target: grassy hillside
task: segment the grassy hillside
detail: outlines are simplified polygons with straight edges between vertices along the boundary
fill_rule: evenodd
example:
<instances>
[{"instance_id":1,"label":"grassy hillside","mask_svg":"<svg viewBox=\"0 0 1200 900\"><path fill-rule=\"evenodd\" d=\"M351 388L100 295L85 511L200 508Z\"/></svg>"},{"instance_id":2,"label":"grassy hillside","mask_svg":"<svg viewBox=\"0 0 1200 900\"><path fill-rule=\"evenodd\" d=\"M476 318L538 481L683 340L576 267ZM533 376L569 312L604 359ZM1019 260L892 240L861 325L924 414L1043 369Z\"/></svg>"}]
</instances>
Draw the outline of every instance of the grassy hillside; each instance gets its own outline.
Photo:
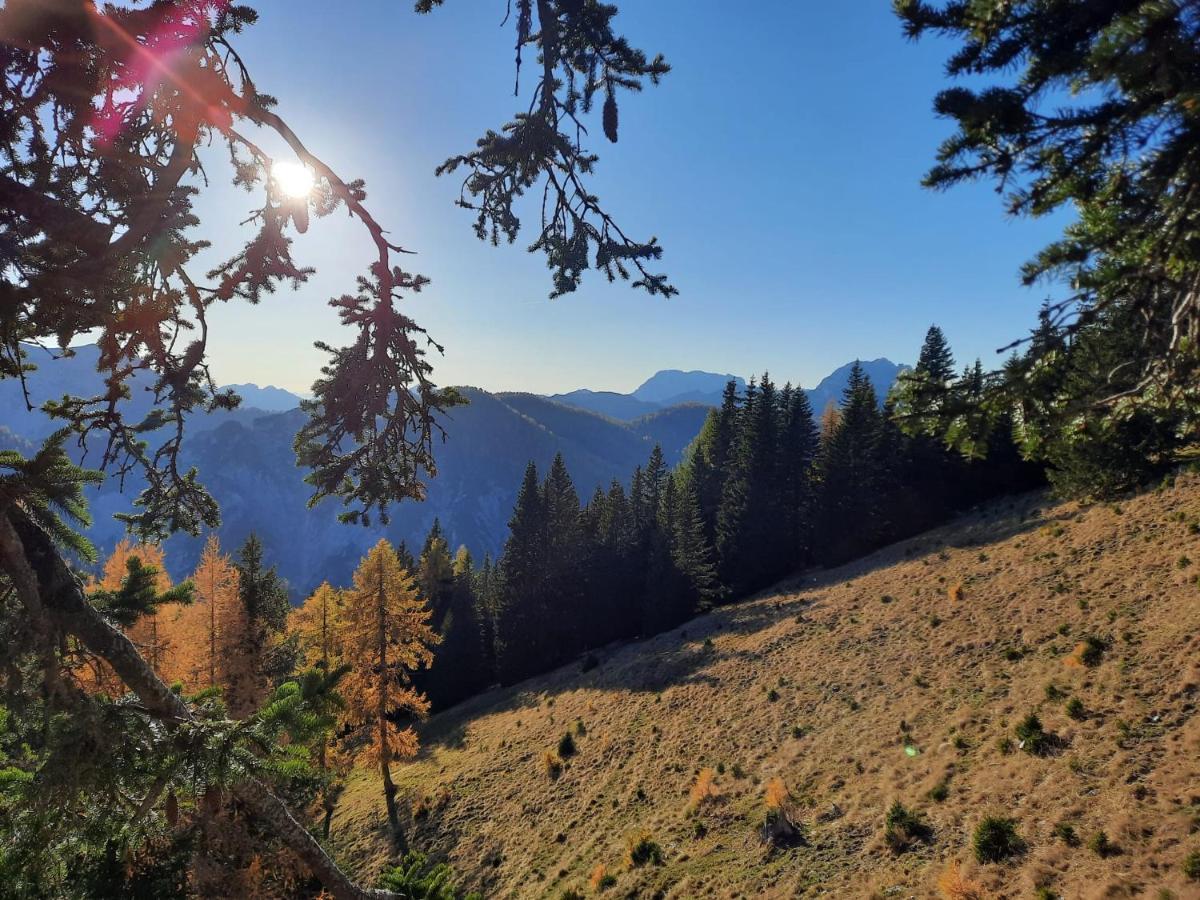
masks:
<instances>
[{"instance_id":1,"label":"grassy hillside","mask_svg":"<svg viewBox=\"0 0 1200 900\"><path fill-rule=\"evenodd\" d=\"M1200 848L1200 541L1200 479L1189 475L1174 486L1113 505L1053 505L1038 495L1000 504L838 570L804 575L747 604L715 612L671 633L599 654L599 665L584 673L578 664L454 709L427 723L422 756L396 773L416 817L409 823L416 845L450 859L468 883L492 896L559 897L569 888L594 897L593 872L616 877L604 896L731 897L935 897L952 861L981 892L946 896L1035 897L1042 886L1065 898L1200 896L1200 882L1186 879L1182 862ZM356 774L333 823L336 849L362 871L377 871L390 860L378 780L366 771ZM1028 850L1004 864L978 864L972 852L972 831L986 815L1012 818ZM804 845L773 847L758 835L774 778L786 787L785 805L808 833ZM924 818L932 833L897 855L884 842L884 816L895 799ZM1051 736L1041 756L1020 748L1016 727L1033 711ZM628 864L627 838L644 834L661 848L661 863ZM568 731L576 749L554 779L546 763ZM694 789L703 766L712 785Z\"/></svg>"}]
</instances>

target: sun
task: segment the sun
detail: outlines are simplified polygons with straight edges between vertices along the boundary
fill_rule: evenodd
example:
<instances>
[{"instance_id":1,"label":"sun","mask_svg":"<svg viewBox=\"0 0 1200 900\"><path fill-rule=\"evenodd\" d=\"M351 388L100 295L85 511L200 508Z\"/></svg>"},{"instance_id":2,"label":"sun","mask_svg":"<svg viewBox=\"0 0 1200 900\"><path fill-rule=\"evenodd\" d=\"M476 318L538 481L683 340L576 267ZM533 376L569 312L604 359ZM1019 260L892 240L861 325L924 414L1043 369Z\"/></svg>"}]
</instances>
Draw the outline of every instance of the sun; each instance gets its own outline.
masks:
<instances>
[{"instance_id":1,"label":"sun","mask_svg":"<svg viewBox=\"0 0 1200 900\"><path fill-rule=\"evenodd\" d=\"M273 163L271 167L271 176L278 188L286 197L297 199L306 197L311 193L314 183L313 175L310 169L298 161L292 160L282 160Z\"/></svg>"}]
</instances>

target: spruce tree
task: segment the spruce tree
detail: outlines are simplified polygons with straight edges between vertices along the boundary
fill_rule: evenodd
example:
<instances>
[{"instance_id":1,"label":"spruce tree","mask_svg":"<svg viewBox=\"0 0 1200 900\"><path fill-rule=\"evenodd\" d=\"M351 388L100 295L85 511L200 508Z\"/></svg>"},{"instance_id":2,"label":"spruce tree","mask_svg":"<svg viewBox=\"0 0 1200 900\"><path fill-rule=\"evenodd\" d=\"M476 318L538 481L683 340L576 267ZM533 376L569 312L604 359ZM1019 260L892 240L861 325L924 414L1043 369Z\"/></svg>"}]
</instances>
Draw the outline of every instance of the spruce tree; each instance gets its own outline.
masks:
<instances>
[{"instance_id":1,"label":"spruce tree","mask_svg":"<svg viewBox=\"0 0 1200 900\"><path fill-rule=\"evenodd\" d=\"M740 402L736 382L731 380L725 386L720 407L710 412L700 432L689 450L687 474L696 491L707 536L711 542L716 540L718 511L721 503L732 449L735 441Z\"/></svg>"},{"instance_id":2,"label":"spruce tree","mask_svg":"<svg viewBox=\"0 0 1200 900\"><path fill-rule=\"evenodd\" d=\"M547 532L544 505L535 464L531 460L526 468L509 526L509 536L499 563L501 581L496 626L497 666L500 679L505 684L514 683L538 670L543 654L550 651L543 606L546 580L547 552Z\"/></svg>"},{"instance_id":3,"label":"spruce tree","mask_svg":"<svg viewBox=\"0 0 1200 900\"><path fill-rule=\"evenodd\" d=\"M545 556L544 591L541 600L542 616L538 626L543 631L548 655L545 660L551 662L563 661L578 652L584 639L581 617L583 602L583 578L585 552L579 498L561 453L556 453L542 488L542 503L545 533Z\"/></svg>"},{"instance_id":4,"label":"spruce tree","mask_svg":"<svg viewBox=\"0 0 1200 900\"><path fill-rule=\"evenodd\" d=\"M828 565L841 563L875 545L880 529L877 488L880 465L879 455L881 424L876 395L869 378L856 360L845 389L838 423L822 451L817 535L820 560Z\"/></svg>"},{"instance_id":5,"label":"spruce tree","mask_svg":"<svg viewBox=\"0 0 1200 900\"><path fill-rule=\"evenodd\" d=\"M699 501L695 488L688 479L680 479L680 487L677 493L674 521L673 552L676 567L687 585L691 613L705 612L723 599L724 592L718 579L713 550L705 532Z\"/></svg>"},{"instance_id":6,"label":"spruce tree","mask_svg":"<svg viewBox=\"0 0 1200 900\"><path fill-rule=\"evenodd\" d=\"M230 687L227 694L230 711L236 717L244 716L257 707L265 697L274 679L283 674L280 669L281 660L273 654L273 638L285 628L290 607L286 585L278 576L275 567L265 568L263 564L264 548L257 535L251 533L240 549L235 563L238 579L238 592L248 625L241 645L246 661L246 677Z\"/></svg>"},{"instance_id":7,"label":"spruce tree","mask_svg":"<svg viewBox=\"0 0 1200 900\"><path fill-rule=\"evenodd\" d=\"M792 569L804 565L811 559L812 521L814 515L815 483L814 469L820 446L820 438L807 392L799 386L780 395L785 418L781 432L779 455L779 479L782 523L787 545L783 552L787 568Z\"/></svg>"}]
</instances>

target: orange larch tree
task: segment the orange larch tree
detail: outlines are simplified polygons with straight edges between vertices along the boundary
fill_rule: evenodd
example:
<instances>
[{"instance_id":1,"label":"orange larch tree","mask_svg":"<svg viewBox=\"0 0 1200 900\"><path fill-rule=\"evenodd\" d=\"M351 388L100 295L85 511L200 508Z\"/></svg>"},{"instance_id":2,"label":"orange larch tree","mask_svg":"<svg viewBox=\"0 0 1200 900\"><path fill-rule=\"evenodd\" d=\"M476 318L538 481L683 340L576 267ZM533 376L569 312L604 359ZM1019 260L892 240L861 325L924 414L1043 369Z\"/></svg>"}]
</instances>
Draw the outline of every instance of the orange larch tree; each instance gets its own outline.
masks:
<instances>
[{"instance_id":1,"label":"orange larch tree","mask_svg":"<svg viewBox=\"0 0 1200 900\"><path fill-rule=\"evenodd\" d=\"M175 648L172 658L171 672L192 691L220 686L226 689L239 668L236 656L238 637L245 628L245 618L238 596L237 573L229 557L222 553L217 537L213 534L207 541L192 578L195 590L193 604L182 611L171 624L172 642Z\"/></svg>"},{"instance_id":2,"label":"orange larch tree","mask_svg":"<svg viewBox=\"0 0 1200 900\"><path fill-rule=\"evenodd\" d=\"M411 726L401 728L392 718L398 711L421 717L428 712L429 702L410 685L409 673L421 666L429 666L434 658L431 648L441 640L429 625L430 611L419 597L413 576L401 564L393 547L382 538L361 562L353 577L353 587L344 593L343 643L345 659L352 669L341 685L349 724L368 731L367 757L380 765L389 822L398 841L404 843L400 830L390 765L392 760L410 757L416 754L417 738Z\"/></svg>"}]
</instances>

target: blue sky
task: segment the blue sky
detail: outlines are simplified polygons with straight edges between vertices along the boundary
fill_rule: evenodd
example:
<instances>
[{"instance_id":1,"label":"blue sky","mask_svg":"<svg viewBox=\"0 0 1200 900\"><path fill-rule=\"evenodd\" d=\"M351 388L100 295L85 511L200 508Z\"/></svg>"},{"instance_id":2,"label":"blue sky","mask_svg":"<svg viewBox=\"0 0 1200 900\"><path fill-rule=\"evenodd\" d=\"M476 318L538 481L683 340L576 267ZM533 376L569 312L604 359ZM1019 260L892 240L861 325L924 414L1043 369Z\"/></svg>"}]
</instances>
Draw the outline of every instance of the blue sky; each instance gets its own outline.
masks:
<instances>
[{"instance_id":1,"label":"blue sky","mask_svg":"<svg viewBox=\"0 0 1200 900\"><path fill-rule=\"evenodd\" d=\"M540 257L526 253L527 231L514 246L491 247L474 239L470 213L454 207L459 181L432 172L447 155L469 149L485 128L501 126L523 102L513 99L512 25L500 28L506 0L449 0L430 16L416 16L409 0L259 0L260 21L237 44L261 89L279 98L279 109L311 148L347 178L366 178L370 208L400 243L419 252L412 264L434 283L410 304L411 314L447 349L434 363L439 383L552 393L582 386L627 392L659 368L696 368L747 375L769 369L775 379L812 383L854 357L911 361L930 322L943 326L962 364L978 355L996 365L995 348L1026 333L1049 287L1022 288L1017 267L1060 230L1064 219L1009 220L990 184L934 193L918 185L949 125L933 116L930 102L941 85L946 44L906 42L886 0L849 0L836 4L764 0L744 7L715 0L622 0L619 23L634 45L665 54L674 70L657 89L622 97L620 143L596 142L602 160L594 188L630 234L658 236L666 250L662 262L682 294L665 302L593 274L576 294L551 302L549 273ZM258 307L230 306L214 315L213 363L220 381L271 383L304 392L323 361L312 340L342 340L327 297L349 291L372 254L362 232L341 215L315 222L296 249L319 273L300 292L278 294ZM201 201L201 212L221 230L217 249L229 249L251 200L220 186Z\"/></svg>"}]
</instances>

